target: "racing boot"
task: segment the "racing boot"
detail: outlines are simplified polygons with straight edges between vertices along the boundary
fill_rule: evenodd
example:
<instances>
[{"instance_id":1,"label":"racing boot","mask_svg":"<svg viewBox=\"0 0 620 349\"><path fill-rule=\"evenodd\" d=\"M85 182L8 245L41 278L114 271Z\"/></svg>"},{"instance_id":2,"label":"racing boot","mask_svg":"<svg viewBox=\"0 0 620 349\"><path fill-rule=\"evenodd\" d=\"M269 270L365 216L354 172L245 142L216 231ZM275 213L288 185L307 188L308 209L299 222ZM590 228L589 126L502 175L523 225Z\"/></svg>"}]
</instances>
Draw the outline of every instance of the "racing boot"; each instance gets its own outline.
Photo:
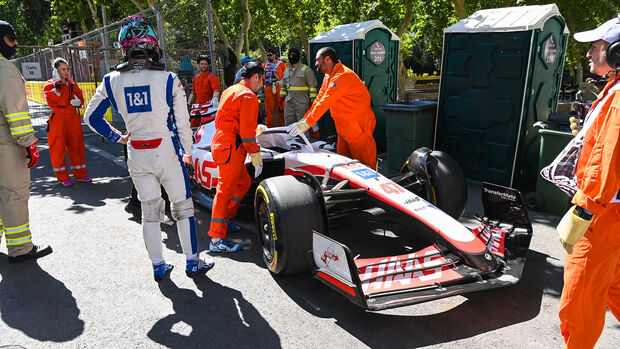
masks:
<instances>
[{"instance_id":1,"label":"racing boot","mask_svg":"<svg viewBox=\"0 0 620 349\"><path fill-rule=\"evenodd\" d=\"M173 265L162 262L162 263L154 265L153 266L154 274L154 278L156 282L159 282L165 279L165 277L174 269Z\"/></svg>"},{"instance_id":2,"label":"racing boot","mask_svg":"<svg viewBox=\"0 0 620 349\"><path fill-rule=\"evenodd\" d=\"M212 252L223 252L225 253L236 252L240 251L243 247L242 244L234 243L229 241L225 239L220 239L214 243L213 239L212 239L209 246L209 251Z\"/></svg>"},{"instance_id":3,"label":"racing boot","mask_svg":"<svg viewBox=\"0 0 620 349\"><path fill-rule=\"evenodd\" d=\"M186 275L191 278L204 274L212 268L214 267L214 261L204 261L198 258L194 258L186 260Z\"/></svg>"},{"instance_id":4,"label":"racing boot","mask_svg":"<svg viewBox=\"0 0 620 349\"><path fill-rule=\"evenodd\" d=\"M227 232L234 233L236 233L240 231L241 229L241 227L232 222L232 220L231 219L227 219Z\"/></svg>"}]
</instances>

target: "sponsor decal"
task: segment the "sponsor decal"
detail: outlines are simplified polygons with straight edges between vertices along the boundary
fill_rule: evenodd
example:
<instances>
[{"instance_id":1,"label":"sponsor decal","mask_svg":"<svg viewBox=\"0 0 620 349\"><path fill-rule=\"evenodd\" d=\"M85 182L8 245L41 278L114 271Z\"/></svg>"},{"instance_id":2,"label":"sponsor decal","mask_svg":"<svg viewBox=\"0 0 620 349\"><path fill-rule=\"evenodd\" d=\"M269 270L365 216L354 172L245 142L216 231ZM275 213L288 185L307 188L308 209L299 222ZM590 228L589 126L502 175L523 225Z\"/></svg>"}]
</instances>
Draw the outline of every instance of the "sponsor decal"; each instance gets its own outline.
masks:
<instances>
[{"instance_id":1,"label":"sponsor decal","mask_svg":"<svg viewBox=\"0 0 620 349\"><path fill-rule=\"evenodd\" d=\"M488 223L482 222L480 226L472 230L472 231L476 236L481 241L486 244L490 252L501 257L504 257L505 251L505 239L507 232L506 230L495 227L491 227ZM490 255L489 257L486 259L490 259ZM487 257L485 254L485 258Z\"/></svg>"},{"instance_id":2,"label":"sponsor decal","mask_svg":"<svg viewBox=\"0 0 620 349\"><path fill-rule=\"evenodd\" d=\"M146 86L126 87L124 89L125 100L128 113L152 112L150 86Z\"/></svg>"},{"instance_id":3,"label":"sponsor decal","mask_svg":"<svg viewBox=\"0 0 620 349\"><path fill-rule=\"evenodd\" d=\"M412 204L420 201L420 198L418 197L413 197L411 198L407 198L409 199L405 200L404 204L406 205L408 204Z\"/></svg>"},{"instance_id":4,"label":"sponsor decal","mask_svg":"<svg viewBox=\"0 0 620 349\"><path fill-rule=\"evenodd\" d=\"M342 168L350 170L353 169L363 168L364 166L360 163L350 163L352 164L343 165Z\"/></svg>"},{"instance_id":5,"label":"sponsor decal","mask_svg":"<svg viewBox=\"0 0 620 349\"><path fill-rule=\"evenodd\" d=\"M359 269L360 278L363 292L367 294L413 288L430 285L460 278L460 274L451 269L449 265L443 265L446 261L445 257L439 254L435 247L431 246L415 253L381 258L360 259L354 260Z\"/></svg>"},{"instance_id":6,"label":"sponsor decal","mask_svg":"<svg viewBox=\"0 0 620 349\"><path fill-rule=\"evenodd\" d=\"M502 198L511 201L516 201L516 196L512 194L495 190L489 189L487 188L483 188L485 193L488 193Z\"/></svg>"},{"instance_id":7,"label":"sponsor decal","mask_svg":"<svg viewBox=\"0 0 620 349\"><path fill-rule=\"evenodd\" d=\"M321 255L321 259L326 266L329 266L330 262L334 261L334 262L339 260L338 256L335 252L332 246L331 246L326 250L324 251L322 257Z\"/></svg>"},{"instance_id":8,"label":"sponsor decal","mask_svg":"<svg viewBox=\"0 0 620 349\"><path fill-rule=\"evenodd\" d=\"M362 169L355 170L351 171L351 172L364 179L368 179L377 178L379 175L374 171L370 169L366 168L362 168Z\"/></svg>"},{"instance_id":9,"label":"sponsor decal","mask_svg":"<svg viewBox=\"0 0 620 349\"><path fill-rule=\"evenodd\" d=\"M195 173L194 171L195 180L200 183L203 187L208 188L213 188L217 186L217 174L212 175L211 171L217 171L217 165L213 162L208 161L204 161L200 165L200 161L197 157L195 160Z\"/></svg>"},{"instance_id":10,"label":"sponsor decal","mask_svg":"<svg viewBox=\"0 0 620 349\"><path fill-rule=\"evenodd\" d=\"M393 182L388 182L386 183L382 183L380 186L383 191L387 194L397 194L404 193L406 189L404 189L397 184Z\"/></svg>"}]
</instances>

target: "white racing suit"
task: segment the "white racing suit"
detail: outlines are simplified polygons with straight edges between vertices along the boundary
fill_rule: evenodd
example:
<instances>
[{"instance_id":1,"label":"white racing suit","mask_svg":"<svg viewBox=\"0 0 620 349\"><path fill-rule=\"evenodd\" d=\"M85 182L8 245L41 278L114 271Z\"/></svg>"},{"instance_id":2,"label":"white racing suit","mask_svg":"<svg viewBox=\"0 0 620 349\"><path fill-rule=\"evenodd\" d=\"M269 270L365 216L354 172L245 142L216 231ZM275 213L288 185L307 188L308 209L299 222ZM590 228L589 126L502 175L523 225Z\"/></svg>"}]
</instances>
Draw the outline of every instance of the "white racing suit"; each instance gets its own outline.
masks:
<instances>
[{"instance_id":1,"label":"white racing suit","mask_svg":"<svg viewBox=\"0 0 620 349\"><path fill-rule=\"evenodd\" d=\"M137 69L121 72L115 71L104 76L103 83L99 85L84 115L84 122L93 130L111 142L119 142L122 134L109 124L104 118L105 111L111 106L121 114L125 122L130 138L127 164L142 207L142 223L144 240L150 258L155 265L163 260L160 224L164 217L164 202L161 198L160 183L165 188L171 203L171 212L176 224L183 253L188 257L198 254L193 202L191 198L189 177L182 159L182 154L191 154L193 145L184 89L176 74L161 70L142 70Z\"/></svg>"}]
</instances>

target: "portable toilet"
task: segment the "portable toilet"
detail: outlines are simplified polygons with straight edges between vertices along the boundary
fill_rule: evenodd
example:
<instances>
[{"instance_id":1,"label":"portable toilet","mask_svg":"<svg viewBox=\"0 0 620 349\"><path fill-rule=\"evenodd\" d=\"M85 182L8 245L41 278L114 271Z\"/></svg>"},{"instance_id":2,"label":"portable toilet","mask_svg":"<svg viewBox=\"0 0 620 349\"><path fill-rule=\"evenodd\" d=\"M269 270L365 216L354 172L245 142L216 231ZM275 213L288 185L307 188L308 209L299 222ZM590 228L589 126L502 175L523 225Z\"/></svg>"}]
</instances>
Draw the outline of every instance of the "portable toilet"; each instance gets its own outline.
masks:
<instances>
[{"instance_id":1,"label":"portable toilet","mask_svg":"<svg viewBox=\"0 0 620 349\"><path fill-rule=\"evenodd\" d=\"M521 187L536 181L540 139L533 124L538 121L547 121L548 116L556 110L569 32L556 4L481 10L444 30L444 41L434 147L451 155L459 162L468 180L475 182L487 182L514 187Z\"/></svg>"},{"instance_id":2,"label":"portable toilet","mask_svg":"<svg viewBox=\"0 0 620 349\"><path fill-rule=\"evenodd\" d=\"M382 104L389 103L396 101L398 87L397 82L399 55L399 37L388 28L379 20L372 20L363 22L340 25L325 33L321 33L309 41L309 65L314 66L316 54L320 48L330 46L336 51L341 62L355 72L365 84L371 96L371 107L377 120L374 136L379 151L386 150L386 139L385 114L381 107ZM319 124L322 137L331 134L335 134L332 117L323 117ZM323 79L323 74L319 74L315 71L319 87Z\"/></svg>"}]
</instances>

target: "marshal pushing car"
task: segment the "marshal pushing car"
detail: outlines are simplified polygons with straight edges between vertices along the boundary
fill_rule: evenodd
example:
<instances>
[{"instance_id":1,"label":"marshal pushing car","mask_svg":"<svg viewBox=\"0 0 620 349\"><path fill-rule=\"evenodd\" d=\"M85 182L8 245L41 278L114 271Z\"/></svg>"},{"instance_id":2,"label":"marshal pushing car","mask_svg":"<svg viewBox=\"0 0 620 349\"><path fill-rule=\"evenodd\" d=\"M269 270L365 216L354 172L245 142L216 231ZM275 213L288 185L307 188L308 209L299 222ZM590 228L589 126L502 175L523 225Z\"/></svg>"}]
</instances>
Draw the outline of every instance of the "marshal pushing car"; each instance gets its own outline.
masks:
<instances>
[{"instance_id":1,"label":"marshal pushing car","mask_svg":"<svg viewBox=\"0 0 620 349\"><path fill-rule=\"evenodd\" d=\"M313 276L361 307L376 310L423 302L464 293L514 284L520 279L532 235L532 228L520 193L513 189L485 183L482 187L483 213L477 216L480 223L475 229L469 229L457 221L463 212L467 198L464 177L456 161L444 153L421 148L412 153L399 175L389 178L357 161L335 153L332 145L324 142L311 143L303 136L294 139L282 128L272 128L257 137L264 163L263 174L254 180L255 189L249 192L253 197L255 221L264 262L271 274L285 275L311 271ZM210 143L215 130L213 121L198 128L193 154L195 161L195 197L204 202L214 195L218 176L217 167L211 158ZM387 247L379 244L388 239ZM249 173L254 173L248 160Z\"/></svg>"}]
</instances>

